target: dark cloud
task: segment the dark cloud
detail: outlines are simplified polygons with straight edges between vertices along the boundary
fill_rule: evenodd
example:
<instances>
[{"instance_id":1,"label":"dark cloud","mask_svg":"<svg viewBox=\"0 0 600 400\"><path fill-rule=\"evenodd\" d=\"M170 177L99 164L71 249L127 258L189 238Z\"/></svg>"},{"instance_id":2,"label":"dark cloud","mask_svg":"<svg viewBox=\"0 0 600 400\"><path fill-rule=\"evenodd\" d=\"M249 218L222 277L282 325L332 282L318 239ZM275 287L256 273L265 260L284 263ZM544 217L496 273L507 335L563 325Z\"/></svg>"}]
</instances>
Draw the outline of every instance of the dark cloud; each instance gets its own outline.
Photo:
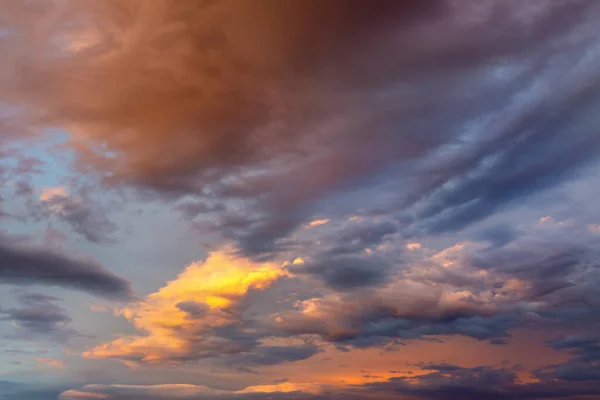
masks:
<instances>
[{"instance_id":1,"label":"dark cloud","mask_svg":"<svg viewBox=\"0 0 600 400\"><path fill-rule=\"evenodd\" d=\"M473 239L480 241L485 241L489 242L491 246L497 247L501 247L515 240L519 236L519 232L511 226L504 224L500 224L489 227L480 230L473 235Z\"/></svg>"},{"instance_id":2,"label":"dark cloud","mask_svg":"<svg viewBox=\"0 0 600 400\"><path fill-rule=\"evenodd\" d=\"M421 249L412 256L401 248L385 243L390 249L374 253L388 262L380 265L369 261L370 256L337 256L340 263L326 251L329 258L316 258L317 262L294 264L287 267L296 274L307 274L321 281L333 290L299 302L294 310L277 312L278 322L273 324L274 331L281 335L314 334L338 345L361 347L380 346L406 339L419 339L441 335L464 335L495 344L504 344L512 327L559 327L567 325L587 329L598 324L597 315L600 305L597 289L600 285L600 274L596 260L599 246L597 234L586 226L547 219L532 227L523 227L518 236L511 235L499 245L489 246L480 242L464 242L437 252ZM480 233L476 238L486 237Z\"/></svg>"},{"instance_id":3,"label":"dark cloud","mask_svg":"<svg viewBox=\"0 0 600 400\"><path fill-rule=\"evenodd\" d=\"M357 223L353 223L346 226L333 233L336 236L329 238L333 243L329 252L334 255L337 254L360 253L377 246L381 244L387 239L397 232L398 228L394 222L388 220L376 221L368 220Z\"/></svg>"},{"instance_id":4,"label":"dark cloud","mask_svg":"<svg viewBox=\"0 0 600 400\"><path fill-rule=\"evenodd\" d=\"M280 364L288 362L294 362L307 359L315 355L320 351L318 347L313 345L294 345L290 346L261 346L251 353L238 355L227 360L224 364L234 366L267 366Z\"/></svg>"},{"instance_id":5,"label":"dark cloud","mask_svg":"<svg viewBox=\"0 0 600 400\"><path fill-rule=\"evenodd\" d=\"M465 335L481 340L508 336L507 330L518 324L518 313L501 312L493 307L466 299L445 298L441 291L430 287L409 285L402 283L385 292L350 292L302 302L299 310L278 313L278 322L274 324L272 331L280 335L312 334L321 336L324 340L341 345L363 348L368 347L380 347L405 339L418 339L441 335ZM315 311L305 312L315 307Z\"/></svg>"},{"instance_id":6,"label":"dark cloud","mask_svg":"<svg viewBox=\"0 0 600 400\"><path fill-rule=\"evenodd\" d=\"M568 328L584 331L597 328L600 302L597 234L564 220L527 228L524 221L505 221L497 214L523 209L596 167L600 150L598 106L600 102L599 3L592 0L511 2L464 0L382 2L262 0L249 6L233 1L106 0L60 2L5 2L0 5L0 102L18 110L0 120L0 129L17 131L1 143L31 134L24 127L62 127L68 134L80 171L100 178L105 186L131 187L165 202L211 240L233 242L236 251L255 260L304 258L305 262L286 265L297 281L313 287L273 301L267 313L250 315L242 296L229 307L207 307L190 296L165 308L182 317L169 325L152 316L154 333L116 339L115 346L100 346L97 356L137 362L160 359L170 362L212 360L248 372L251 367L306 359L319 350L314 345L271 346L265 342L313 335L342 349L381 347L444 335L460 335L502 345L513 328ZM420 365L429 373L414 379L402 378L316 395L303 392L276 395L244 394L251 397L325 398L540 399L597 394L597 340L588 338L551 342L553 348L574 354L571 361L538 370L539 383L519 383L518 371L485 367L467 368L445 364ZM6 283L59 285L107 296L128 297L129 284L93 263L77 261L48 250L33 250L18 243L0 244L0 276ZM51 197L42 208L91 242L109 242L117 227L90 195ZM5 309L6 316L43 330L60 323L61 312L47 305L38 316L35 304L53 304L53 299L25 299L22 309ZM14 183L15 196L31 197L34 186L26 179L12 179L40 168L33 159L15 166L0 165L0 184ZM171 335L179 346L167 350L159 339ZM428 249L424 243L453 239L455 247L435 243ZM121 388L98 388L119 399ZM482 223L463 237L460 230ZM482 226L492 215L497 217L491 226ZM309 224L317 218L331 225ZM209 394L226 398L241 394Z\"/></svg>"},{"instance_id":7,"label":"dark cloud","mask_svg":"<svg viewBox=\"0 0 600 400\"><path fill-rule=\"evenodd\" d=\"M62 41L63 48L54 46L62 58L40 52L38 48L15 50L9 34L4 45L13 62L19 62L25 68L19 78L32 79L43 84L37 89L21 80L18 98L37 94L45 118L63 122L66 116L72 122L109 124L101 129L109 151L127 154L127 160L118 158L114 176L146 185L175 190L187 190L200 170L241 165L264 159L285 144L274 142L268 148L260 149L276 133L267 131L269 120L285 110L269 108L284 100L278 96L282 89L296 86L292 80L327 74L327 65L332 63L332 51L347 59L362 33L367 33L384 21L409 22L438 8L415 3L407 5L386 1L375 9L355 1L347 2L335 1L327 5L311 0L306 2L288 1L281 2L265 1L252 7L241 7L235 2L226 1L203 3L192 2L145 4L139 1L111 2L101 9L92 7L92 3L70 4L68 9L54 8L54 12L73 18L73 24L66 28L52 20L51 5L44 9L14 4L5 7L6 14L20 17L2 21L10 33L32 35L30 24L43 20L48 23L45 35ZM114 36L99 37L103 42L78 55L64 51L84 18L93 21L91 33L103 35L110 28ZM292 99L289 105L295 108L290 122L315 110ZM72 67L98 80L72 80L61 73ZM284 128L277 138L297 142L301 133ZM108 64L93 66L97 57L114 50L120 53L106 60ZM105 70L120 69L119 82L103 79ZM159 74L168 77L168 85L156 84L147 79ZM130 38L136 42L131 52L118 49ZM96 153L100 164L112 170L104 154ZM122 12L130 16L124 27L118 17ZM157 26L165 27L177 23L178 29L167 32ZM138 30L135 39L126 32L131 29ZM130 131L129 140L120 140L125 131ZM161 59L170 60L168 65L154 64ZM101 138L91 131L88 140ZM162 105L162 112L156 113L158 99ZM134 148L133 142L144 143L143 148ZM177 141L169 140L166 135L177 135ZM82 142L92 152L92 142ZM158 24L149 31L146 23ZM311 24L298 23L299 16ZM204 56L207 51L212 54L211 61ZM150 133L155 140L145 140ZM39 69L43 64L50 70ZM164 57L166 51L173 57Z\"/></svg>"},{"instance_id":8,"label":"dark cloud","mask_svg":"<svg viewBox=\"0 0 600 400\"><path fill-rule=\"evenodd\" d=\"M309 261L303 264L289 266L288 268L292 273L299 274L307 274L315 276L319 278L329 286L334 289L340 290L353 289L360 287L375 286L386 282L387 275L391 268L390 263L383 259L377 257L341 256L336 257L325 257L313 261Z\"/></svg>"},{"instance_id":9,"label":"dark cloud","mask_svg":"<svg viewBox=\"0 0 600 400\"><path fill-rule=\"evenodd\" d=\"M462 261L467 268L481 269L506 278L515 278L526 282L522 298L531 301L542 300L552 307L572 306L597 309L600 304L599 300L591 288L598 284L598 266L595 260L597 256L599 243L596 235L578 227L570 227L564 229L549 227L536 230L512 245L494 249L481 249L465 253Z\"/></svg>"},{"instance_id":10,"label":"dark cloud","mask_svg":"<svg viewBox=\"0 0 600 400\"><path fill-rule=\"evenodd\" d=\"M7 66L2 84L5 101L23 106L23 121L68 128L82 167L92 167L110 182L130 184L169 196L192 196L179 207L187 218L199 218L197 226L216 231L249 254L272 253L289 248L284 239L324 207L338 214L348 210L334 201L339 195L352 204L369 190L369 198L360 205L366 211L390 214L403 225L412 220L407 233L455 231L563 182L597 159L600 142L595 134L596 118L598 60L596 56L598 4L592 1L524 3L470 2L379 2L376 7L355 1L264 1L250 7L226 0L211 2L173 2L110 1L100 8L89 0L37 8L29 3L4 5L6 32L2 44Z\"/></svg>"},{"instance_id":11,"label":"dark cloud","mask_svg":"<svg viewBox=\"0 0 600 400\"><path fill-rule=\"evenodd\" d=\"M177 308L189 314L189 318L203 318L208 311L209 311L209 307L205 304L191 301L184 301L186 302L181 302L175 305Z\"/></svg>"},{"instance_id":12,"label":"dark cloud","mask_svg":"<svg viewBox=\"0 0 600 400\"><path fill-rule=\"evenodd\" d=\"M12 308L0 308L0 315L4 315L0 320L9 321L20 331L15 337L24 338L34 338L38 337L51 338L62 341L79 334L73 329L69 327L71 319L63 308L55 304L58 299L54 297L35 293L23 294L17 298L22 307Z\"/></svg>"},{"instance_id":13,"label":"dark cloud","mask_svg":"<svg viewBox=\"0 0 600 400\"><path fill-rule=\"evenodd\" d=\"M394 395L403 396L413 396L419 399L475 400L484 398L489 399L507 400L563 398L567 399L577 395L587 395L592 396L600 394L598 388L590 384L585 384L575 387L566 382L549 381L541 381L537 383L523 383L518 381L517 370L511 369L484 367L466 368L448 364L440 365L421 365L421 369L430 370L431 373L417 377L416 382L410 382L405 378L392 378L388 381L364 385L364 390L371 395L379 393L382 399L393 398Z\"/></svg>"},{"instance_id":14,"label":"dark cloud","mask_svg":"<svg viewBox=\"0 0 600 400\"><path fill-rule=\"evenodd\" d=\"M30 246L10 244L3 241L0 245L0 276L4 284L23 285L45 285L58 286L83 291L91 294L110 298L125 299L131 297L132 293L129 282L119 277L96 262L91 260L82 260L71 258L58 252Z\"/></svg>"},{"instance_id":15,"label":"dark cloud","mask_svg":"<svg viewBox=\"0 0 600 400\"><path fill-rule=\"evenodd\" d=\"M260 390L229 392L197 386L195 394L190 388L188 394L182 392L179 396L173 392L169 394L174 398L189 400L209 399L214 400L257 400L261 399L280 400L298 400L302 399L323 400L353 399L362 400L390 400L395 399L418 400L478 400L482 399L503 400L527 400L570 399L599 396L600 390L593 382L584 382L577 386L567 381L555 380L542 380L528 383L520 381L518 375L519 369L496 368L483 366L470 368L449 364L422 364L418 366L426 373L418 376L392 378L371 383L341 387L320 387L318 392L309 392L301 385L297 385L298 390L289 392ZM60 400L75 400L86 399L85 395L94 394L106 395L108 400L124 400L133 398L143 400L151 400L163 398L157 387L132 387L120 389L116 386L91 385L82 389L77 398L77 392L65 392Z\"/></svg>"},{"instance_id":16,"label":"dark cloud","mask_svg":"<svg viewBox=\"0 0 600 400\"><path fill-rule=\"evenodd\" d=\"M19 400L23 399L34 400L53 400L57 399L60 393L64 392L67 389L63 387L48 387L44 388L39 385L35 385L9 381L4 380L0 380L0 400Z\"/></svg>"},{"instance_id":17,"label":"dark cloud","mask_svg":"<svg viewBox=\"0 0 600 400\"><path fill-rule=\"evenodd\" d=\"M600 337L590 334L584 335L572 336L552 341L548 344L553 348L559 350L567 350L573 354L574 358L563 364L552 366L539 372L542 377L551 377L557 379L576 382L587 381L595 381L600 382Z\"/></svg>"}]
</instances>

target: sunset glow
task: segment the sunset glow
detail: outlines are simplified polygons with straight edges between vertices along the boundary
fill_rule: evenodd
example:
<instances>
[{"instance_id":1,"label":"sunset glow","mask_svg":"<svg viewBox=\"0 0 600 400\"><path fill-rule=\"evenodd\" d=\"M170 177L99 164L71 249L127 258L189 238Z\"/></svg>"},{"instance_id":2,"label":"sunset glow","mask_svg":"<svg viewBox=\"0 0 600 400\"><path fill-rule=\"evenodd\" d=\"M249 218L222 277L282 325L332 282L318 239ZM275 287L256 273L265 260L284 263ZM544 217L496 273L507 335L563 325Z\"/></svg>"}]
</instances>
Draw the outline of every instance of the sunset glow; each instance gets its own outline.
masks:
<instances>
[{"instance_id":1,"label":"sunset glow","mask_svg":"<svg viewBox=\"0 0 600 400\"><path fill-rule=\"evenodd\" d=\"M600 0L0 0L0 400L600 400L600 53Z\"/></svg>"}]
</instances>

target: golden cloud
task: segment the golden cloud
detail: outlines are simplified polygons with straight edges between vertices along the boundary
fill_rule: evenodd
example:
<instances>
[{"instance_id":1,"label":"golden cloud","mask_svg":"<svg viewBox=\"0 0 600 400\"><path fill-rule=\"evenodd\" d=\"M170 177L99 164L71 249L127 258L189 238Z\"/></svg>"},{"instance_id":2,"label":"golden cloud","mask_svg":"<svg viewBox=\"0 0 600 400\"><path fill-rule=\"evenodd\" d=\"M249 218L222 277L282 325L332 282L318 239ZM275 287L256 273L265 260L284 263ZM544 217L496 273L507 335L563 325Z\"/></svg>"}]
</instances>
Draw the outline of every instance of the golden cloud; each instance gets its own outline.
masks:
<instances>
[{"instance_id":1,"label":"golden cloud","mask_svg":"<svg viewBox=\"0 0 600 400\"><path fill-rule=\"evenodd\" d=\"M218 345L219 339L208 335L211 329L234 322L239 318L236 307L247 293L252 289L261 290L269 286L272 282L286 274L279 264L271 263L255 263L247 259L233 257L227 252L214 252L203 262L192 263L175 279L155 293L149 295L142 301L118 312L132 322L142 334L122 337L109 343L103 344L85 353L84 356L94 358L115 358L145 362L157 362L189 357L195 353L201 353L205 346Z\"/></svg>"}]
</instances>

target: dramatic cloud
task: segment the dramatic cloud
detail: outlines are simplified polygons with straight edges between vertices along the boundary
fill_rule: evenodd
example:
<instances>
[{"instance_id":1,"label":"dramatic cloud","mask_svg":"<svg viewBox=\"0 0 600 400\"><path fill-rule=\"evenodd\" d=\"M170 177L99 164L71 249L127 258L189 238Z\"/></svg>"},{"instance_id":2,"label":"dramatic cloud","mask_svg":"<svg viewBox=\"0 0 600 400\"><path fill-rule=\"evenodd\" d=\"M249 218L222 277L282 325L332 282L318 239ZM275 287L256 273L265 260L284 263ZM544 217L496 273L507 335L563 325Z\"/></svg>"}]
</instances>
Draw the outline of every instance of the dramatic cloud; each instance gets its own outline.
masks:
<instances>
[{"instance_id":1,"label":"dramatic cloud","mask_svg":"<svg viewBox=\"0 0 600 400\"><path fill-rule=\"evenodd\" d=\"M8 243L0 236L0 277L3 284L26 285L47 285L56 286L83 291L91 294L110 298L123 299L129 298L132 294L129 282L119 277L96 262L91 260L82 260L69 257L58 252L26 245Z\"/></svg>"},{"instance_id":2,"label":"dramatic cloud","mask_svg":"<svg viewBox=\"0 0 600 400\"><path fill-rule=\"evenodd\" d=\"M325 283L335 289L343 290L346 289L381 284L386 281L387 276L388 264L385 260L378 259L374 257L361 257L339 256L337 257L331 257L291 266L289 269L295 272L314 275L321 277Z\"/></svg>"},{"instance_id":3,"label":"dramatic cloud","mask_svg":"<svg viewBox=\"0 0 600 400\"><path fill-rule=\"evenodd\" d=\"M582 381L600 381L600 337L591 335L580 335L578 336L572 336L550 342L551 347L555 349L565 349L573 353L575 357L567 363L554 366L543 372L542 375L560 379L562 380L579 382Z\"/></svg>"},{"instance_id":4,"label":"dramatic cloud","mask_svg":"<svg viewBox=\"0 0 600 400\"><path fill-rule=\"evenodd\" d=\"M463 242L436 252L422 248L410 257L401 250L400 263L389 263L384 271L387 277L374 286L371 276L383 276L381 267L369 260L370 256L355 257L337 264L336 258L330 259L330 264L295 263L287 268L292 271L307 273L320 278L328 286L335 290L324 291L320 296L298 301L296 309L275 314L273 329L294 334L316 334L331 342L361 347L377 345L398 339L419 338L438 335L459 334L479 339L499 339L509 336L508 330L518 326L559 326L566 324L585 326L595 321L594 315L600 308L600 299L594 289L600 285L597 262L600 237L596 231L567 222L546 222L523 230L519 239L495 241L489 246L489 234L485 231L477 242ZM378 251L387 257L399 248ZM362 275L354 263L365 271Z\"/></svg>"},{"instance_id":5,"label":"dramatic cloud","mask_svg":"<svg viewBox=\"0 0 600 400\"><path fill-rule=\"evenodd\" d=\"M600 2L593 0L441 0L437 1L281 0L36 0L0 0L0 280L5 287L43 285L55 296L0 293L0 316L11 346L0 352L0 399L36 398L14 379L57 397L55 381L69 383L60 400L254 399L461 400L588 400L600 396L600 213L596 204L600 193ZM101 305L57 292L71 288L105 298ZM75 336L70 320L93 331L94 337ZM72 258L66 251L76 245L95 258ZM143 296L134 300L130 283L115 272L131 279ZM32 346L48 337L56 338L41 351ZM128 300L115 310L111 300ZM38 385L42 373L50 391Z\"/></svg>"},{"instance_id":6,"label":"dramatic cloud","mask_svg":"<svg viewBox=\"0 0 600 400\"><path fill-rule=\"evenodd\" d=\"M141 334L122 337L85 353L86 357L103 358L109 357L123 360L150 363L155 362L195 360L230 355L243 355L245 363L253 361L259 364L270 364L309 357L315 353L314 348L287 348L267 347L254 354L245 354L255 350L264 334L251 329L250 323L245 321L243 300L249 291L267 288L271 283L286 273L281 267L271 263L257 264L245 259L234 258L225 252L211 254L205 261L191 264L175 279L155 293L151 294L138 303L124 309L120 312L137 327Z\"/></svg>"},{"instance_id":7,"label":"dramatic cloud","mask_svg":"<svg viewBox=\"0 0 600 400\"><path fill-rule=\"evenodd\" d=\"M175 195L190 194L210 213L198 226L239 242L243 252L255 254L279 250L279 242L303 222L311 222L316 204L337 194L372 188L369 210L374 211L383 206L410 210L407 214L394 216L405 223L416 216L410 231L441 232L461 228L538 191L556 185L596 159L600 144L596 134L597 79L598 71L596 22L600 8L594 1L513 3L444 1L428 4L385 1L375 7L355 1L283 1L241 6L236 2L107 1L100 7L90 0L77 2L5 3L2 45L8 67L3 72L2 89L7 102L20 104L25 122L66 127L84 166L92 166L113 183L122 182Z\"/></svg>"}]
</instances>

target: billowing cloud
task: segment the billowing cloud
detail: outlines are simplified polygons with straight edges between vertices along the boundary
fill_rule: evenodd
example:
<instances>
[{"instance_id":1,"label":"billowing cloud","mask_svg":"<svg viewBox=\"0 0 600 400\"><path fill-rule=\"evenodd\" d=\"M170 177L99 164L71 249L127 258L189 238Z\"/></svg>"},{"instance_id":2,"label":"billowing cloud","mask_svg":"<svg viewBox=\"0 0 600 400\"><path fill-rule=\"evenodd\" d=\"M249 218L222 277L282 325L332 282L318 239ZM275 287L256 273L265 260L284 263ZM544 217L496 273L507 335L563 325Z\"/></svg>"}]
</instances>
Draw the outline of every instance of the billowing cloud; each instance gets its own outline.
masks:
<instances>
[{"instance_id":1,"label":"billowing cloud","mask_svg":"<svg viewBox=\"0 0 600 400\"><path fill-rule=\"evenodd\" d=\"M129 282L113 273L95 261L78 259L67 256L59 252L35 247L28 245L7 243L0 237L0 275L3 284L26 285L45 285L56 286L83 291L91 294L110 298L125 299L132 296L132 291Z\"/></svg>"},{"instance_id":2,"label":"billowing cloud","mask_svg":"<svg viewBox=\"0 0 600 400\"><path fill-rule=\"evenodd\" d=\"M249 5L235 0L31 0L0 2L0 228L12 236L0 235L0 281L10 285L44 285L78 290L112 299L132 299L129 283L94 261L71 258L63 250L78 235L97 258L123 264L124 273L137 279L146 296L121 307L118 320L96 312L89 321L102 336L74 353L64 369L84 376L63 398L147 399L174 398L191 399L538 399L598 396L600 281L600 216L596 205L599 185L600 127L600 3L593 0L534 0L523 2L484 0L397 1L319 0L258 0ZM18 304L1 307L1 318L18 326L23 336L66 331L71 317L86 318L91 304L74 304L68 315L55 298L39 296L21 297ZM461 339L465 344L448 360L436 360L343 374L351 356L390 352ZM537 352L555 359L523 367L507 362L479 363L480 353L517 359L529 345L515 345L522 335L540 335ZM176 255L172 221L153 228L169 218L179 219L194 250ZM122 377L94 375L78 365L117 365L115 359L133 368ZM188 265L176 278L157 289L174 271L151 269L160 264L172 269L205 255L207 259ZM296 375L322 374L336 387L307 384ZM330 367L315 367L320 355L332 361ZM29 237L45 242L44 249L29 244ZM211 376L196 380L198 369Z\"/></svg>"},{"instance_id":3,"label":"billowing cloud","mask_svg":"<svg viewBox=\"0 0 600 400\"><path fill-rule=\"evenodd\" d=\"M301 348L264 348L255 354L245 355L259 346L259 339L265 334L252 328L251 324L244 322L244 306L242 302L249 291L267 288L275 280L286 274L281 266L273 263L255 263L246 259L236 258L226 252L214 252L205 261L191 264L175 279L155 293L149 295L142 301L120 311L134 325L141 334L122 337L86 352L85 357L102 358L114 358L130 361L151 363L156 362L193 360L231 355L244 355L246 361L254 361L259 364L270 364L282 361L300 359L311 356L315 351L309 348L308 354Z\"/></svg>"},{"instance_id":4,"label":"billowing cloud","mask_svg":"<svg viewBox=\"0 0 600 400\"><path fill-rule=\"evenodd\" d=\"M315 208L345 193L358 200L361 192L373 187L365 212L380 212L384 206L411 232L439 233L461 228L549 187L554 187L596 160L600 144L595 133L597 93L595 85L598 72L596 23L600 8L594 1L514 3L445 1L427 4L386 1L374 7L355 1L301 1L265 2L248 8L227 0L206 3L132 0L104 2L102 7L90 1L49 1L40 6L12 1L3 6L4 17L2 91L7 102L20 105L17 122L65 127L84 167L90 166L114 183L125 183L172 195L190 195L208 211L197 226L237 241L244 253L270 253L281 249L281 241L303 223L314 221ZM347 207L328 207L336 213L355 212ZM503 35L480 34L489 27Z\"/></svg>"},{"instance_id":5,"label":"billowing cloud","mask_svg":"<svg viewBox=\"0 0 600 400\"><path fill-rule=\"evenodd\" d=\"M600 382L600 367L598 363L600 360L600 337L590 334L582 334L553 340L549 343L552 348L556 349L567 350L576 356L566 363L552 366L540 372L540 375L568 381L580 382L589 381L595 381Z\"/></svg>"},{"instance_id":6,"label":"billowing cloud","mask_svg":"<svg viewBox=\"0 0 600 400\"><path fill-rule=\"evenodd\" d=\"M384 344L391 341L454 334L466 335L478 339L500 339L509 336L509 330L518 326L560 326L568 322L572 326L584 326L595 321L593 316L600 304L595 288L598 284L598 269L595 260L598 255L598 234L579 225L566 221L552 225L524 227L518 239L491 241L487 232L480 234L477 241L459 243L439 251L421 248L417 254L407 254L400 248L381 249L377 252L391 260L390 253L401 252L395 261L389 261L384 270L369 261L370 255L353 258L344 262L345 258L329 258L330 264L312 264L308 262L287 266L292 271L307 273L326 284L331 289L322 291L320 295L297 302L294 309L275 313L272 328L280 334L315 334L330 342L360 347ZM369 276L379 276L381 280L374 285ZM359 265L366 272L362 276L354 266Z\"/></svg>"}]
</instances>

